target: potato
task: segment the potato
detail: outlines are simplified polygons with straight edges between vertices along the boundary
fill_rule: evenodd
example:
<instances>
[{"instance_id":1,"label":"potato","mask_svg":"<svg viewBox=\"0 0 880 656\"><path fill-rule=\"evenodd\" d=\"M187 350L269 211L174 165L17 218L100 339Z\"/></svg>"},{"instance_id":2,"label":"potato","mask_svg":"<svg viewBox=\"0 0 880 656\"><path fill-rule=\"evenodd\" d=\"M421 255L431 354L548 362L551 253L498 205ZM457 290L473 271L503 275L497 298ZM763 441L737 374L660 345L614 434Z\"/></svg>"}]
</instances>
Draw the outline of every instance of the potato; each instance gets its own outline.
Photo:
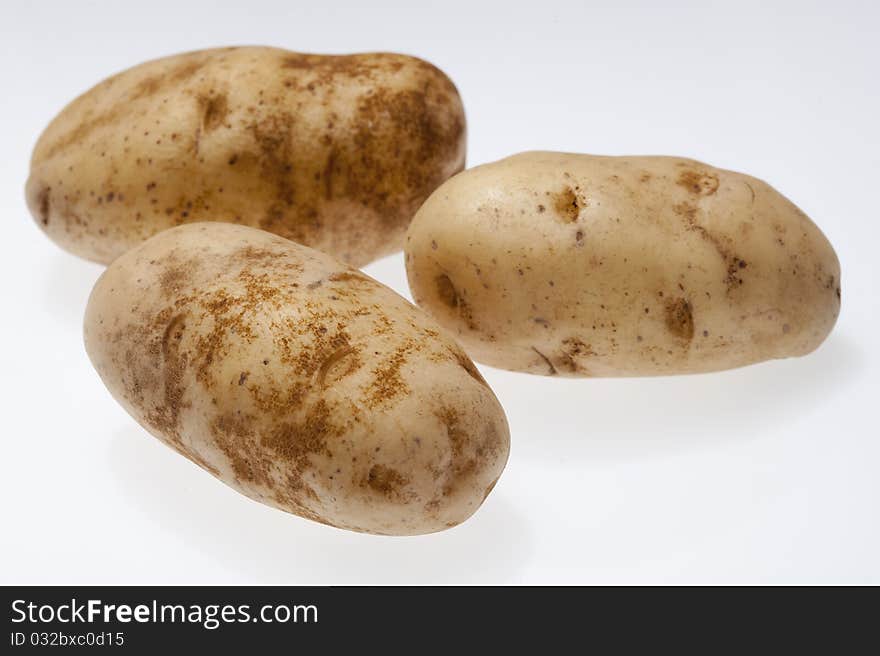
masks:
<instances>
[{"instance_id":1,"label":"potato","mask_svg":"<svg viewBox=\"0 0 880 656\"><path fill-rule=\"evenodd\" d=\"M456 525L471 515L488 495L507 461L509 437L505 414L491 390L460 347L425 314L378 282L322 253L257 229L220 223L198 223L165 230L117 259L98 280L89 300L84 323L86 351L107 387L124 408L155 436L238 491L258 501L313 520L354 531L400 535L428 533Z\"/></svg>"},{"instance_id":2,"label":"potato","mask_svg":"<svg viewBox=\"0 0 880 656\"><path fill-rule=\"evenodd\" d=\"M768 359L802 355L814 350L831 331L840 309L840 267L831 244L803 212L770 186L755 178L686 159L667 157L609 157L530 151L458 174L438 189L419 210L409 229L405 250L408 275L414 299L457 337L474 360L505 369L559 376L627 376L696 373L737 367Z\"/></svg>"},{"instance_id":3,"label":"potato","mask_svg":"<svg viewBox=\"0 0 880 656\"><path fill-rule=\"evenodd\" d=\"M306 55L268 47L244 47L198 51L148 62L109 78L72 102L50 124L35 146L26 193L28 205L39 226L64 249L104 264L161 230L180 224L207 220L239 223L261 228L324 251L358 267L401 248L406 227L418 207L437 186L465 165L465 121L461 101L454 85L441 71L424 61L404 55L381 53L340 56Z\"/></svg>"}]
</instances>

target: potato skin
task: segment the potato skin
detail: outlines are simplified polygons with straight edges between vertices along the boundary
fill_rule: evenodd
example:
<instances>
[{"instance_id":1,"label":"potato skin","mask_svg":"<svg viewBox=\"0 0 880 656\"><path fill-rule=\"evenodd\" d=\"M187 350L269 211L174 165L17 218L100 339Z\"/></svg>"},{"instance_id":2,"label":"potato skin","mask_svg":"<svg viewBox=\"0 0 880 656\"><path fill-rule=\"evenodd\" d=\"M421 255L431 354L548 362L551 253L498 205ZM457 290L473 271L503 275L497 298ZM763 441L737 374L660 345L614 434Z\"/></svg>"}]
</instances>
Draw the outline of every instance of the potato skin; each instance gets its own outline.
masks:
<instances>
[{"instance_id":1,"label":"potato skin","mask_svg":"<svg viewBox=\"0 0 880 656\"><path fill-rule=\"evenodd\" d=\"M438 185L465 165L465 117L456 87L439 69L415 57L386 53L331 56L301 54L265 46L200 50L147 62L105 80L69 104L49 125L34 148L26 191L27 204L38 225L65 250L104 264L156 233L179 224L209 220L237 223L261 228L331 254L357 267L401 249L406 226L419 206Z\"/></svg>"},{"instance_id":2,"label":"potato skin","mask_svg":"<svg viewBox=\"0 0 880 656\"><path fill-rule=\"evenodd\" d=\"M697 373L737 367L768 359L802 355L814 350L831 331L840 309L840 266L831 244L809 218L782 195L761 180L687 159L668 157L606 157L548 152L526 152L455 175L430 196L411 223L405 248L408 277L415 301L455 334L473 359L500 368L546 375L575 376L628 376Z\"/></svg>"},{"instance_id":3,"label":"potato skin","mask_svg":"<svg viewBox=\"0 0 880 656\"><path fill-rule=\"evenodd\" d=\"M127 411L152 434L235 489L253 499L312 520L355 531L393 535L425 534L459 524L474 512L492 489L506 462L509 448L508 425L497 399L461 348L425 314L378 282L324 254L260 230L219 222L184 225L161 233L117 259L99 279L89 299L84 325L86 351L106 386Z\"/></svg>"}]
</instances>

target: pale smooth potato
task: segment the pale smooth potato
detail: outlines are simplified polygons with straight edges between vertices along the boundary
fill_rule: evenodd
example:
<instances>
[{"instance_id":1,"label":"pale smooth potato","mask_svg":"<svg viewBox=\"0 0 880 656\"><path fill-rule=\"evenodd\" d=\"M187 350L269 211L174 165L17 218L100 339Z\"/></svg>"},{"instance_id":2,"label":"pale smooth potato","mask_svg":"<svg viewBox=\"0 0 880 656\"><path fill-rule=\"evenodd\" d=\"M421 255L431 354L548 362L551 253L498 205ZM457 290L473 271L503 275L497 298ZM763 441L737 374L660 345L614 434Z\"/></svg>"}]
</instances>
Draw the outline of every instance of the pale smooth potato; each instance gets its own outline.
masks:
<instances>
[{"instance_id":1,"label":"pale smooth potato","mask_svg":"<svg viewBox=\"0 0 880 656\"><path fill-rule=\"evenodd\" d=\"M769 359L803 355L815 349L831 331L840 309L840 266L832 246L813 222L785 197L761 180L687 159L668 157L606 157L548 152L527 152L463 172L443 184L422 206L409 228L405 250L409 281L415 301L455 334L473 359L503 369L559 376L627 376L696 373L731 368Z\"/></svg>"},{"instance_id":2,"label":"pale smooth potato","mask_svg":"<svg viewBox=\"0 0 880 656\"><path fill-rule=\"evenodd\" d=\"M386 53L333 56L301 54L269 47L243 47L197 51L147 62L105 80L69 104L49 125L34 148L26 191L28 205L38 225L62 248L104 264L161 230L185 223L209 220L237 223L258 227L321 250L358 267L401 248L408 221L430 192L465 165L465 120L461 101L453 83L437 68L415 57Z\"/></svg>"},{"instance_id":3,"label":"pale smooth potato","mask_svg":"<svg viewBox=\"0 0 880 656\"><path fill-rule=\"evenodd\" d=\"M286 511L341 528L370 533L402 535L439 531L464 521L480 506L502 472L508 455L509 437L505 415L492 391L459 346L425 314L382 284L324 254L257 229L220 223L198 223L164 231L115 260L97 282L89 300L84 323L86 351L105 384L122 406L153 435L243 494Z\"/></svg>"}]
</instances>

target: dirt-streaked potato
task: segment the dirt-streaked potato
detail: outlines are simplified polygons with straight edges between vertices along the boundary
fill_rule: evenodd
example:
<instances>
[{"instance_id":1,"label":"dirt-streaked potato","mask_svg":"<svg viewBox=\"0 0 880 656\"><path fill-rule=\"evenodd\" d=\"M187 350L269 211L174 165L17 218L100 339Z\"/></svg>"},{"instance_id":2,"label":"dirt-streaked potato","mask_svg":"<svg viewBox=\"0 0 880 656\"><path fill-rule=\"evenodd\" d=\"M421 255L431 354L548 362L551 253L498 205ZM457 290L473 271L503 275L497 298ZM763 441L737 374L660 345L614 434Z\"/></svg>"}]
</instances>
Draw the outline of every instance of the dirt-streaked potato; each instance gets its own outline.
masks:
<instances>
[{"instance_id":1,"label":"dirt-streaked potato","mask_svg":"<svg viewBox=\"0 0 880 656\"><path fill-rule=\"evenodd\" d=\"M697 373L736 367L765 360L806 354L815 349L832 329L840 309L840 266L831 244L809 218L782 195L761 180L687 159L668 157L606 157L548 152L527 152L463 172L443 184L424 204L410 225L405 248L409 281L415 300L444 326L454 331L473 359L501 368L540 374L570 376L625 376Z\"/></svg>"},{"instance_id":2,"label":"dirt-streaked potato","mask_svg":"<svg viewBox=\"0 0 880 656\"><path fill-rule=\"evenodd\" d=\"M382 284L324 254L257 229L220 223L198 223L164 231L115 260L98 281L90 297L84 323L86 349L101 378L122 406L155 436L232 487L253 499L313 520L356 531L399 535L428 533L456 525L469 517L489 494L506 462L510 440L505 415L492 391L459 346L426 315Z\"/></svg>"},{"instance_id":3,"label":"dirt-streaked potato","mask_svg":"<svg viewBox=\"0 0 880 656\"><path fill-rule=\"evenodd\" d=\"M144 63L103 81L68 105L45 130L34 149L26 192L28 205L39 226L65 250L105 264L158 231L184 223L209 220L252 225L317 248L358 267L401 248L406 227L420 204L441 183L465 165L465 117L456 87L439 69L415 57L386 53L333 56L301 54L263 46L201 50Z\"/></svg>"}]
</instances>

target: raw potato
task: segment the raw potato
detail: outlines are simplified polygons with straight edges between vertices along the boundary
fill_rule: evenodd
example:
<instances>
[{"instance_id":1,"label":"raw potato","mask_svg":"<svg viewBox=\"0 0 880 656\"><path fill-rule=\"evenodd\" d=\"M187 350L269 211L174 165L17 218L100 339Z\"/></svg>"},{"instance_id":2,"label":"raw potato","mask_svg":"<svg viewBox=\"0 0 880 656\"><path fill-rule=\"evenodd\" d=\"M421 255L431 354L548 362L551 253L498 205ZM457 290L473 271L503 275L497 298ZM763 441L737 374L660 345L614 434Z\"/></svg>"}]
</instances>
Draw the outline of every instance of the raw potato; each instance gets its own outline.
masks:
<instances>
[{"instance_id":1,"label":"raw potato","mask_svg":"<svg viewBox=\"0 0 880 656\"><path fill-rule=\"evenodd\" d=\"M474 359L496 367L539 374L569 376L625 376L696 373L736 367L768 359L803 355L815 349L831 331L840 309L840 266L831 244L803 212L766 183L749 176L712 167L696 161L670 157L607 157L531 151L461 173L440 187L417 213L407 235L406 262L414 299L453 332Z\"/></svg>"},{"instance_id":2,"label":"raw potato","mask_svg":"<svg viewBox=\"0 0 880 656\"><path fill-rule=\"evenodd\" d=\"M256 226L321 250L358 267L401 248L407 224L426 197L447 178L463 168L465 157L465 118L457 89L439 69L414 57L384 53L337 56L306 55L263 46L198 51L148 62L109 78L72 102L51 123L35 145L26 192L28 205L39 226L62 247L85 258L106 263L161 230L184 223L209 220Z\"/></svg>"},{"instance_id":3,"label":"raw potato","mask_svg":"<svg viewBox=\"0 0 880 656\"><path fill-rule=\"evenodd\" d=\"M428 533L459 524L471 515L491 491L507 460L509 440L506 418L494 394L459 346L423 313L382 284L324 254L256 229L219 223L199 223L166 230L116 260L99 279L91 295L85 317L85 345L92 362L112 394L134 418L158 438L244 495L294 514L342 528L369 533L403 535Z\"/></svg>"}]
</instances>

